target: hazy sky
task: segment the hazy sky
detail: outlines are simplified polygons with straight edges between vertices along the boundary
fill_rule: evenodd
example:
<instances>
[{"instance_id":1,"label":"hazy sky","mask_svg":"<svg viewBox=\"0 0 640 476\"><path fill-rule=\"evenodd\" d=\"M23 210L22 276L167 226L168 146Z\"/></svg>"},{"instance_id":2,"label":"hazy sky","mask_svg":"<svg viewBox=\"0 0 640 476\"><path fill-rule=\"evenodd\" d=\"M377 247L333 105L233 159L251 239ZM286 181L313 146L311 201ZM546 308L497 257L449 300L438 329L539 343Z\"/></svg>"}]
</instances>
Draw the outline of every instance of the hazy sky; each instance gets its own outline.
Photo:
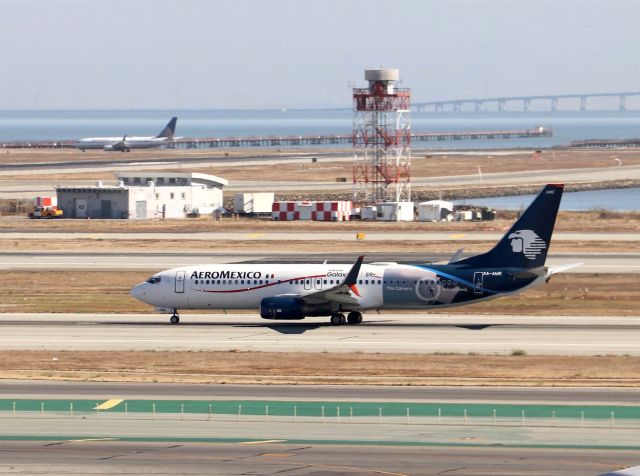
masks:
<instances>
[{"instance_id":1,"label":"hazy sky","mask_svg":"<svg viewBox=\"0 0 640 476\"><path fill-rule=\"evenodd\" d=\"M0 109L183 108L244 108L351 107L349 81L364 86L363 69L382 66L399 68L404 85L412 88L414 101L503 95L640 90L640 1L539 0L535 1L500 0L219 0L0 0Z\"/></svg>"}]
</instances>

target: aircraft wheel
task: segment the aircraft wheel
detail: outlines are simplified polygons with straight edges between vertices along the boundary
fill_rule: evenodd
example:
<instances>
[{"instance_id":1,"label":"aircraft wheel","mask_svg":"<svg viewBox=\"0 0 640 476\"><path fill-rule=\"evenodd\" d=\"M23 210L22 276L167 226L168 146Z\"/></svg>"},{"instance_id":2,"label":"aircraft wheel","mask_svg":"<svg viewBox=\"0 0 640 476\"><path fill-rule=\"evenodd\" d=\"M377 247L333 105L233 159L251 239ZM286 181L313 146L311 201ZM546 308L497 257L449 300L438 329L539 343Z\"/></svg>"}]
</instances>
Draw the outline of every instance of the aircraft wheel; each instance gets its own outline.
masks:
<instances>
[{"instance_id":1,"label":"aircraft wheel","mask_svg":"<svg viewBox=\"0 0 640 476\"><path fill-rule=\"evenodd\" d=\"M176 314L175 314L171 316L170 320L171 324L178 324L180 320L178 315Z\"/></svg>"},{"instance_id":2,"label":"aircraft wheel","mask_svg":"<svg viewBox=\"0 0 640 476\"><path fill-rule=\"evenodd\" d=\"M331 316L330 321L331 325L336 326L337 326L341 325L345 323L345 316L341 313L336 313Z\"/></svg>"},{"instance_id":3,"label":"aircraft wheel","mask_svg":"<svg viewBox=\"0 0 640 476\"><path fill-rule=\"evenodd\" d=\"M363 318L362 314L359 312L357 312L353 311L355 312L350 312L347 317L347 319L348 323L352 325L359 324L362 322Z\"/></svg>"}]
</instances>

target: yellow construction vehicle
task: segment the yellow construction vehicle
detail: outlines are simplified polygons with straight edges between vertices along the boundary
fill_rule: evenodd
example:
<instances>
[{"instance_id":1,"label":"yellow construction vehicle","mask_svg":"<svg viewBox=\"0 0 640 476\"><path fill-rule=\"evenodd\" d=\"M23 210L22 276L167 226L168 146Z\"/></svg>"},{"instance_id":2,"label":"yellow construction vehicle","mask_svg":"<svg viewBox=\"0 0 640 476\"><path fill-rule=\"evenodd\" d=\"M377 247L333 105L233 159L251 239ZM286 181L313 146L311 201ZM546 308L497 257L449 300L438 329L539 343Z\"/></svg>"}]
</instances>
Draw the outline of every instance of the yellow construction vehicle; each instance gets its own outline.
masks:
<instances>
[{"instance_id":1,"label":"yellow construction vehicle","mask_svg":"<svg viewBox=\"0 0 640 476\"><path fill-rule=\"evenodd\" d=\"M63 212L61 209L50 207L36 206L33 211L28 214L28 217L32 219L45 218L59 218L63 216Z\"/></svg>"}]
</instances>

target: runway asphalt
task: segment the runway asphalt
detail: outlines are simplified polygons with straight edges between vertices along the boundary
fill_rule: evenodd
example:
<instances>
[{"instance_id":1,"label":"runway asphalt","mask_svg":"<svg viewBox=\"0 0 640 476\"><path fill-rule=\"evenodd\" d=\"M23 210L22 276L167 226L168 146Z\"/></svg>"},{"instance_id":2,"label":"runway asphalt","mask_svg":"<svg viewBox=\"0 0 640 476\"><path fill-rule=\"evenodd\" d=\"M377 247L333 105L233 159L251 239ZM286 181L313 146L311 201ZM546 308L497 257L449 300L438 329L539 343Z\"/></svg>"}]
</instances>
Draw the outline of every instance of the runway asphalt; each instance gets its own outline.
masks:
<instances>
[{"instance_id":1,"label":"runway asphalt","mask_svg":"<svg viewBox=\"0 0 640 476\"><path fill-rule=\"evenodd\" d=\"M17 472L24 474L66 475L71 474L175 474L238 475L245 474L307 476L370 475L402 476L407 475L514 476L538 476L544 474L561 474L569 476L596 475L634 465L638 462L638 452L630 450L587 450L575 449L455 447L296 444L287 442L246 444L242 442L208 444L185 442L155 442L75 440L61 441L45 439L41 441L3 441L0 472Z\"/></svg>"},{"instance_id":2,"label":"runway asphalt","mask_svg":"<svg viewBox=\"0 0 640 476\"><path fill-rule=\"evenodd\" d=\"M190 252L146 252L38 251L0 251L0 270L45 270L49 269L84 270L147 270L154 271L183 266L209 264L244 263L286 263L309 262L349 263L354 261L357 256L353 253L295 253L275 252L267 254L259 252L225 253ZM560 253L548 255L547 265L552 266L574 263L584 264L567 272L573 273L640 273L640 254L631 253L609 254L583 254ZM448 253L431 253L427 255L420 253L371 253L366 255L365 262L432 263L445 262L452 256Z\"/></svg>"},{"instance_id":3,"label":"runway asphalt","mask_svg":"<svg viewBox=\"0 0 640 476\"><path fill-rule=\"evenodd\" d=\"M308 318L300 322L269 322L254 315L184 314L179 325L169 325L167 315L107 314L26 314L4 313L0 315L0 349L133 351L137 350L190 351L206 351L331 352L430 353L441 352L491 354L509 354L519 349L530 355L640 355L640 319L636 317L510 316L403 314L366 314L363 325L332 327L325 318Z\"/></svg>"},{"instance_id":4,"label":"runway asphalt","mask_svg":"<svg viewBox=\"0 0 640 476\"><path fill-rule=\"evenodd\" d=\"M278 400L420 402L439 402L549 404L594 405L600 404L617 405L637 405L640 400L640 388L590 388L532 387L528 388L510 387L450 387L330 385L260 385L208 384L91 382L26 380L3 380L0 385L0 399L43 399L86 398L105 399L113 397L128 399L171 399L204 400L214 398L218 400L227 399L247 399L274 401Z\"/></svg>"},{"instance_id":5,"label":"runway asphalt","mask_svg":"<svg viewBox=\"0 0 640 476\"><path fill-rule=\"evenodd\" d=\"M629 424L620 423L613 428L608 425L593 426L590 421L586 431L580 429L580 420L576 426L550 426L545 418L543 425L530 419L530 424L518 425L518 417L508 423L492 425L490 418L482 424L462 420L453 425L450 418L437 424L437 417L429 423L424 420L411 424L401 417L391 421L368 418L365 423L355 416L352 421L349 417L320 419L299 418L294 422L292 417L231 415L208 420L207 415L172 414L168 415L137 414L85 413L70 418L67 411L52 417L40 417L39 412L28 415L2 413L1 435L9 438L54 437L65 440L70 439L135 438L144 441L164 440L169 441L232 442L280 441L303 445L320 443L327 444L354 444L400 446L410 445L423 446L441 445L446 446L468 445L513 447L522 446L607 448L639 450L637 420Z\"/></svg>"}]
</instances>

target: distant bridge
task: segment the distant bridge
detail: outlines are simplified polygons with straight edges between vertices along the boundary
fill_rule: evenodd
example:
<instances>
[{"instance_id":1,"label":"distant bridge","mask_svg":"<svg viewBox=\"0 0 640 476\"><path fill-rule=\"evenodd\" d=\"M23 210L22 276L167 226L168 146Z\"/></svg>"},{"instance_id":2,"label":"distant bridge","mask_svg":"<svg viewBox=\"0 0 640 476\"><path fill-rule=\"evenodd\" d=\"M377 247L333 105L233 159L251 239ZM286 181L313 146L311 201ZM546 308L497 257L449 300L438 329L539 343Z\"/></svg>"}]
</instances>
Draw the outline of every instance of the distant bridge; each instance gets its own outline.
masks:
<instances>
[{"instance_id":1,"label":"distant bridge","mask_svg":"<svg viewBox=\"0 0 640 476\"><path fill-rule=\"evenodd\" d=\"M573 94L551 95L517 96L450 100L413 103L411 108L418 111L433 111L437 112L448 111L452 111L457 112L462 111L464 106L472 106L474 107L464 109L479 112L484 111L486 106L491 105L499 112L505 111L508 103L516 103L520 105L523 111L529 111L531 105L534 101L546 103L550 111L558 111L558 105L560 100L579 100L579 111L587 111L588 100L594 98L618 98L618 110L623 111L627 110L627 97L640 97L640 92L612 92L610 93Z\"/></svg>"}]
</instances>

